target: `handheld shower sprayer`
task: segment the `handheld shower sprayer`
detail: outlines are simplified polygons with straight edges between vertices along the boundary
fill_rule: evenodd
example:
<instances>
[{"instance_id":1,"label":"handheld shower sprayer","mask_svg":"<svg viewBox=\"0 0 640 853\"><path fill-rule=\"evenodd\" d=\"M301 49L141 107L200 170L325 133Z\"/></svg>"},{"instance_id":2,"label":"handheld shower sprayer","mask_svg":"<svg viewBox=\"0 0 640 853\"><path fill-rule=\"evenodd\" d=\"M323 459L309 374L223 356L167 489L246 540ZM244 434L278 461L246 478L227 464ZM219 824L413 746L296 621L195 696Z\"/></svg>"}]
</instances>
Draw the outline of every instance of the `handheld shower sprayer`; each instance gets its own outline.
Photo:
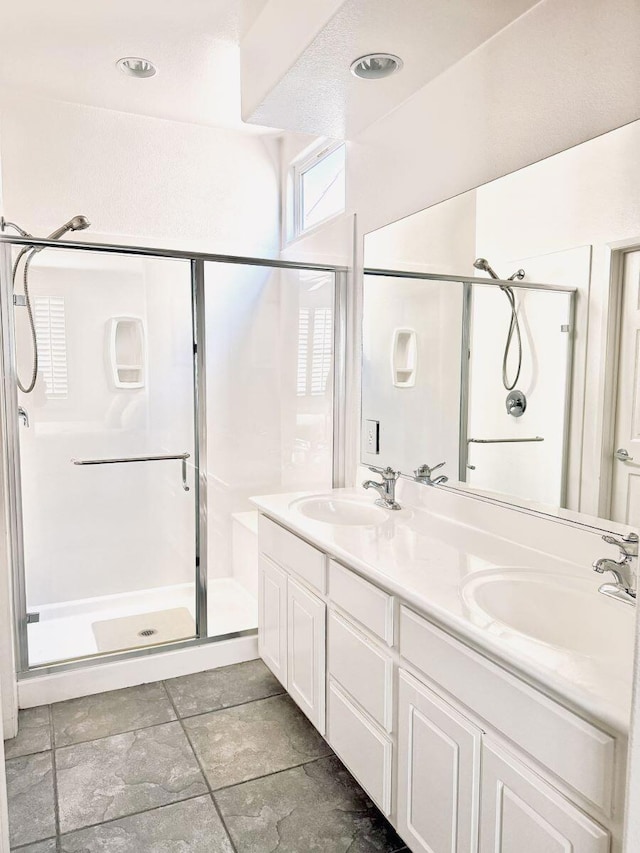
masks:
<instances>
[{"instance_id":1,"label":"handheld shower sprayer","mask_svg":"<svg viewBox=\"0 0 640 853\"><path fill-rule=\"evenodd\" d=\"M477 258L473 264L474 268L488 273L491 277L495 279L499 279L499 277L493 269L486 258Z\"/></svg>"},{"instance_id":2,"label":"handheld shower sprayer","mask_svg":"<svg viewBox=\"0 0 640 853\"><path fill-rule=\"evenodd\" d=\"M47 239L52 240L57 240L70 231L77 231L84 230L90 227L90 223L86 216L81 215L77 215L61 226L49 235Z\"/></svg>"},{"instance_id":3,"label":"handheld shower sprayer","mask_svg":"<svg viewBox=\"0 0 640 853\"><path fill-rule=\"evenodd\" d=\"M39 362L35 324L29 290L28 274L30 264L36 254L46 247L37 247L26 245L20 250L14 263L12 273L12 284L15 292L16 277L21 260L26 255L23 271L23 287L32 342L33 356L32 375L27 385L23 384L19 376L16 377L19 389L26 394L32 392L36 384ZM51 240L58 240L70 231L80 231L90 227L90 223L86 216L77 215L51 233L46 239ZM2 219L0 225L2 231L7 226L13 227L24 237L32 236L18 226Z\"/></svg>"},{"instance_id":4,"label":"handheld shower sprayer","mask_svg":"<svg viewBox=\"0 0 640 853\"><path fill-rule=\"evenodd\" d=\"M500 287L509 302L511 315L503 358L502 380L505 390L511 392L507 400L507 411L515 416L521 415L526 407L526 399L523 393L514 391L520 375L522 364L522 342L515 295L512 287L507 284L501 284ZM507 363L514 334L515 334L518 350L518 360L515 378L510 383L507 372ZM473 263L474 268L486 272L494 279L501 280L486 258L479 257ZM520 268L509 277L506 281L522 280L526 274L524 270ZM520 407L510 407L509 401L512 394L519 394L522 399Z\"/></svg>"}]
</instances>

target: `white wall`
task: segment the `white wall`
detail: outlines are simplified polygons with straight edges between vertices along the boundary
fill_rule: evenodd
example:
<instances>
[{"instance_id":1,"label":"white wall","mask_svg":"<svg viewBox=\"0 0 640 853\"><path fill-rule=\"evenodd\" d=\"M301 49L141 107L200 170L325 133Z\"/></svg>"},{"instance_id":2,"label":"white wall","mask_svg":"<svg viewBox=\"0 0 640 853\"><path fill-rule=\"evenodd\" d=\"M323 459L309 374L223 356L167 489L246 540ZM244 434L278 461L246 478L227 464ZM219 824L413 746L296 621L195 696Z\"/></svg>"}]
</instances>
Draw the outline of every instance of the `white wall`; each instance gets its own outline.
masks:
<instances>
[{"instance_id":1,"label":"white wall","mask_svg":"<svg viewBox=\"0 0 640 853\"><path fill-rule=\"evenodd\" d=\"M84 213L92 222L91 230L80 235L83 240L98 240L104 235L123 243L195 249L218 253L275 256L278 250L278 170L274 140L234 131L164 120L48 100L22 99L2 103L2 155L5 216L35 234L44 236L76 213Z\"/></svg>"},{"instance_id":2,"label":"white wall","mask_svg":"<svg viewBox=\"0 0 640 853\"><path fill-rule=\"evenodd\" d=\"M470 191L366 234L364 238L364 261L368 268L416 271L449 275L473 275L472 263L476 245L476 200L474 191Z\"/></svg>"}]
</instances>

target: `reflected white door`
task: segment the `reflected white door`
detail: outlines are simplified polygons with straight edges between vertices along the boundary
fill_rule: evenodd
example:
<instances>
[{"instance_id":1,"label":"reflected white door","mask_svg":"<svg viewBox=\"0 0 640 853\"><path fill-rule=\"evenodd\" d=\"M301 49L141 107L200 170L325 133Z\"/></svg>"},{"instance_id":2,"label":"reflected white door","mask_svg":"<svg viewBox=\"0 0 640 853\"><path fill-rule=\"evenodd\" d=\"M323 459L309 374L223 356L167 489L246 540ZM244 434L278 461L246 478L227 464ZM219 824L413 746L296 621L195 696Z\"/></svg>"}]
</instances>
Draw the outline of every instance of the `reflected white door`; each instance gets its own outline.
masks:
<instances>
[{"instance_id":1,"label":"reflected white door","mask_svg":"<svg viewBox=\"0 0 640 853\"><path fill-rule=\"evenodd\" d=\"M640 524L640 250L625 255L624 263L617 401L614 450L614 467L612 497L612 519L623 523Z\"/></svg>"}]
</instances>

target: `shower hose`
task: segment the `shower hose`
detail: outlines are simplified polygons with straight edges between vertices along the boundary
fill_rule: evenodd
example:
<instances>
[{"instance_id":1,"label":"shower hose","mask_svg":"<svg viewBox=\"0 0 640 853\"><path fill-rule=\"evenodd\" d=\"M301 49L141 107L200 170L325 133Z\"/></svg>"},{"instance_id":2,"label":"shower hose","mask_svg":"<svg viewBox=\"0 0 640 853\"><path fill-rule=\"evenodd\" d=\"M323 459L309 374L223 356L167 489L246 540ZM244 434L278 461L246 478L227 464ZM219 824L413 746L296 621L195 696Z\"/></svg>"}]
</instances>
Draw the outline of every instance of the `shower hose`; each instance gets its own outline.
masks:
<instances>
[{"instance_id":1,"label":"shower hose","mask_svg":"<svg viewBox=\"0 0 640 853\"><path fill-rule=\"evenodd\" d=\"M517 310L515 296L511 287L505 285L500 288L505 294L510 304L511 310L511 317L503 356L502 375L503 384L506 390L510 391L514 389L518 381L520 375L522 364L522 342L519 321L517 314ZM508 359L515 333L518 351L518 361L516 375L510 384L508 377Z\"/></svg>"},{"instance_id":2,"label":"shower hose","mask_svg":"<svg viewBox=\"0 0 640 853\"><path fill-rule=\"evenodd\" d=\"M35 324L29 290L28 280L29 266L37 250L27 246L20 251L14 264L12 274L13 288L15 293L15 283L19 265L21 260L25 254L29 253L24 263L23 276L23 287L25 296L28 319L31 336L33 355L33 360L32 373L29 382L25 386L17 374L17 383L20 390L24 393L28 394L34 389L36 382L39 364L37 342Z\"/></svg>"}]
</instances>

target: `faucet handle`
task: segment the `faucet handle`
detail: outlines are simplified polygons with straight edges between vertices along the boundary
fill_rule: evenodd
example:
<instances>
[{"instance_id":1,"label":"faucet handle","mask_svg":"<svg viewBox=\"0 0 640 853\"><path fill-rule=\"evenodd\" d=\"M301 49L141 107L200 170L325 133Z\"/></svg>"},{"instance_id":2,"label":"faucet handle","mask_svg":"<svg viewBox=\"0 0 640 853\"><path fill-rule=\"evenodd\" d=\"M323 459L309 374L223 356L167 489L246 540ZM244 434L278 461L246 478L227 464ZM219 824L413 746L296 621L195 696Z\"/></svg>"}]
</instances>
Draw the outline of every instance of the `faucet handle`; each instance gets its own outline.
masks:
<instances>
[{"instance_id":1,"label":"faucet handle","mask_svg":"<svg viewBox=\"0 0 640 853\"><path fill-rule=\"evenodd\" d=\"M619 538L612 535L603 535L602 539L608 544L614 545L618 547L625 558L634 557L638 557L638 550L639 538L637 534L631 532Z\"/></svg>"},{"instance_id":2,"label":"faucet handle","mask_svg":"<svg viewBox=\"0 0 640 853\"><path fill-rule=\"evenodd\" d=\"M414 471L415 478L424 477L429 477L435 471L443 467L447 463L444 461L434 466L429 466L428 464L424 464Z\"/></svg>"},{"instance_id":3,"label":"faucet handle","mask_svg":"<svg viewBox=\"0 0 640 853\"><path fill-rule=\"evenodd\" d=\"M385 468L378 467L374 466L368 466L369 470L382 476L384 480L396 480L399 478L401 471L395 471L389 465Z\"/></svg>"}]
</instances>

